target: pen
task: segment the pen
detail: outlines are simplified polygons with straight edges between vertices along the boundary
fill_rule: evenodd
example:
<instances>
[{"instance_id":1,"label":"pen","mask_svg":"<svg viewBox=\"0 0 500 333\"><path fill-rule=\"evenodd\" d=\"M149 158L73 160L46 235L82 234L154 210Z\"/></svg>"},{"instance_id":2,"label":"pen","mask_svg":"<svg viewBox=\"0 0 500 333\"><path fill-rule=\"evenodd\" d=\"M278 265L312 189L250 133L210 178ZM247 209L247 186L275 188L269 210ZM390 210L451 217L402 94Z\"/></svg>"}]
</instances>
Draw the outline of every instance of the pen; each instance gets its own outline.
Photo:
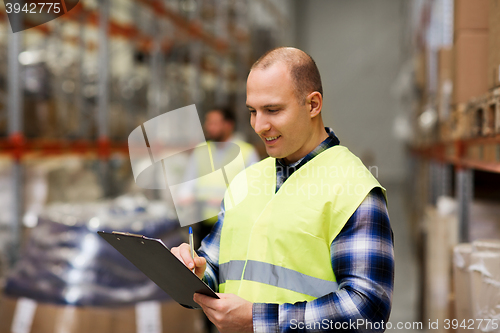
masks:
<instances>
[{"instance_id":1,"label":"pen","mask_svg":"<svg viewBox=\"0 0 500 333\"><path fill-rule=\"evenodd\" d=\"M192 259L194 260L194 249L193 232L192 227L189 227L189 239L190 251ZM195 272L195 268L191 271Z\"/></svg>"}]
</instances>

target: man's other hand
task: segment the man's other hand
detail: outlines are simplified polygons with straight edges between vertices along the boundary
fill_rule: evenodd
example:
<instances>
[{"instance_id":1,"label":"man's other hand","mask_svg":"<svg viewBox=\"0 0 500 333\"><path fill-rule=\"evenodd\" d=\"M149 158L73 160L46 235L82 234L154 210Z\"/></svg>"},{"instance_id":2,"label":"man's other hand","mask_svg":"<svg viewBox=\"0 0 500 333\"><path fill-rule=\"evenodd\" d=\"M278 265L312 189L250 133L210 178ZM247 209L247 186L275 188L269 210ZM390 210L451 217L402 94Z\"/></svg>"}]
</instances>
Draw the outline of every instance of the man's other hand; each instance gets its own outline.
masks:
<instances>
[{"instance_id":1,"label":"man's other hand","mask_svg":"<svg viewBox=\"0 0 500 333\"><path fill-rule=\"evenodd\" d=\"M195 258L191 258L190 246L186 243L182 243L180 246L172 248L171 251L174 255L190 269L193 270L195 267L195 274L201 279L203 278L206 267L206 259L197 255L195 250L194 254Z\"/></svg>"},{"instance_id":2,"label":"man's other hand","mask_svg":"<svg viewBox=\"0 0 500 333\"><path fill-rule=\"evenodd\" d=\"M222 333L228 333L239 332L243 333L248 332L253 332L253 326L252 307L253 303L247 301L240 297L233 294L228 294L218 293L219 299L214 298L197 293L195 293L193 298L195 302L199 304L209 319L217 328Z\"/></svg>"}]
</instances>

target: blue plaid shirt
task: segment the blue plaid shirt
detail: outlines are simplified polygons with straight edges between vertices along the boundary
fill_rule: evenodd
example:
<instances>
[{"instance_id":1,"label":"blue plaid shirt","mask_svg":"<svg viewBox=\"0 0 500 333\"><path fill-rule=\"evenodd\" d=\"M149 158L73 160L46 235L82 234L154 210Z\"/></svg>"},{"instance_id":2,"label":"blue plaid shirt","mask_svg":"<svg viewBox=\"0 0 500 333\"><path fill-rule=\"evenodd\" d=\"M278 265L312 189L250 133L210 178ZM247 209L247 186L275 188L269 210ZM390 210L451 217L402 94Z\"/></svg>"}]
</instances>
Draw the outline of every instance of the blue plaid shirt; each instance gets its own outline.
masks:
<instances>
[{"instance_id":1,"label":"blue plaid shirt","mask_svg":"<svg viewBox=\"0 0 500 333\"><path fill-rule=\"evenodd\" d=\"M254 332L262 333L271 332L325 332L329 331L358 332L366 331L381 332L390 315L394 278L394 263L393 238L385 199L380 189L376 188L371 191L350 218L342 230L332 243L330 251L332 267L338 283L338 289L313 301L290 304L253 303L253 320ZM220 246L220 238L225 212L223 202L218 219L211 232L202 242L198 254L207 259L207 268L204 279L212 289L218 290L218 266ZM278 159L276 164L277 180L277 190L291 174L323 151L340 143L331 128L325 128L329 137L302 159L290 165L286 165Z\"/></svg>"}]
</instances>

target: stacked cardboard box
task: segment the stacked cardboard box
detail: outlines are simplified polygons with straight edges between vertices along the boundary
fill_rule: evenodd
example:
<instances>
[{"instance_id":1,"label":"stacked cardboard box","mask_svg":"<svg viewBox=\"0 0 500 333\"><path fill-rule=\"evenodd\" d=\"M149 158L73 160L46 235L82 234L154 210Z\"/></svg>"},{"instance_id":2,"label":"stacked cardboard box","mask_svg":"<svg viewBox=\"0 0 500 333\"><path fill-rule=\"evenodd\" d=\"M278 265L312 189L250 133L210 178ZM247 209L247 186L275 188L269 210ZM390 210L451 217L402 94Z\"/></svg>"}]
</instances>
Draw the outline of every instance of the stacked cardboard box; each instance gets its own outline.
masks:
<instances>
[{"instance_id":1,"label":"stacked cardboard box","mask_svg":"<svg viewBox=\"0 0 500 333\"><path fill-rule=\"evenodd\" d=\"M38 303L32 300L22 298L18 299L4 297L0 302L0 333L20 332L31 333L125 333L148 332L154 333L171 332L197 333L202 332L202 311L186 309L174 302L151 302L139 303L135 306L118 307L114 308L96 307L79 307L64 305L57 305L45 303Z\"/></svg>"},{"instance_id":2,"label":"stacked cardboard box","mask_svg":"<svg viewBox=\"0 0 500 333\"><path fill-rule=\"evenodd\" d=\"M445 47L438 50L438 78L437 103L439 112L440 128L440 137L442 141L464 139L464 129L469 124L464 124L463 112L470 100L485 95L488 90L488 83L487 79L488 65L489 31L488 16L489 0L454 0L454 31L453 48Z\"/></svg>"},{"instance_id":3,"label":"stacked cardboard box","mask_svg":"<svg viewBox=\"0 0 500 333\"><path fill-rule=\"evenodd\" d=\"M488 67L488 73L487 77L488 83L488 88L492 89L496 87L500 86L500 0L489 0L489 44Z\"/></svg>"},{"instance_id":4,"label":"stacked cardboard box","mask_svg":"<svg viewBox=\"0 0 500 333\"><path fill-rule=\"evenodd\" d=\"M489 0L455 0L455 13L454 28L455 32L454 41L454 59L453 100L454 104L464 103L468 102L471 98L480 96L486 93L488 89L487 77L488 67L488 16Z\"/></svg>"}]
</instances>

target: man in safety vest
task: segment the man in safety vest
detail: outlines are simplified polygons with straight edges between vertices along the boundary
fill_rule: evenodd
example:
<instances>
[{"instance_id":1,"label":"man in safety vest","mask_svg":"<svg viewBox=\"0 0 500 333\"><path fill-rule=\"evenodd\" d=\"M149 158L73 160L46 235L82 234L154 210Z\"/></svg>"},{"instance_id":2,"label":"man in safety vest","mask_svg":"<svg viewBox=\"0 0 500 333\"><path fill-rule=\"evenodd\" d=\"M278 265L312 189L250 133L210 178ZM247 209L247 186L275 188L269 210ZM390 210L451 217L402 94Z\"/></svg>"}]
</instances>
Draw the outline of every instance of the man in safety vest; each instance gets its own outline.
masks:
<instances>
[{"instance_id":1,"label":"man in safety vest","mask_svg":"<svg viewBox=\"0 0 500 333\"><path fill-rule=\"evenodd\" d=\"M340 144L332 129L324 126L321 115L323 95L320 74L313 59L301 50L290 48L277 48L263 55L252 67L247 80L247 106L250 112L252 127L263 141L270 157L248 168L233 179L222 203L218 221L193 260L186 243L171 251L218 293L220 300L196 293L194 299L221 332L276 332L303 331L383 332L390 313L394 278L393 238L387 210L385 190L365 167L357 157ZM244 196L243 201L233 207L231 197Z\"/></svg>"}]
</instances>

